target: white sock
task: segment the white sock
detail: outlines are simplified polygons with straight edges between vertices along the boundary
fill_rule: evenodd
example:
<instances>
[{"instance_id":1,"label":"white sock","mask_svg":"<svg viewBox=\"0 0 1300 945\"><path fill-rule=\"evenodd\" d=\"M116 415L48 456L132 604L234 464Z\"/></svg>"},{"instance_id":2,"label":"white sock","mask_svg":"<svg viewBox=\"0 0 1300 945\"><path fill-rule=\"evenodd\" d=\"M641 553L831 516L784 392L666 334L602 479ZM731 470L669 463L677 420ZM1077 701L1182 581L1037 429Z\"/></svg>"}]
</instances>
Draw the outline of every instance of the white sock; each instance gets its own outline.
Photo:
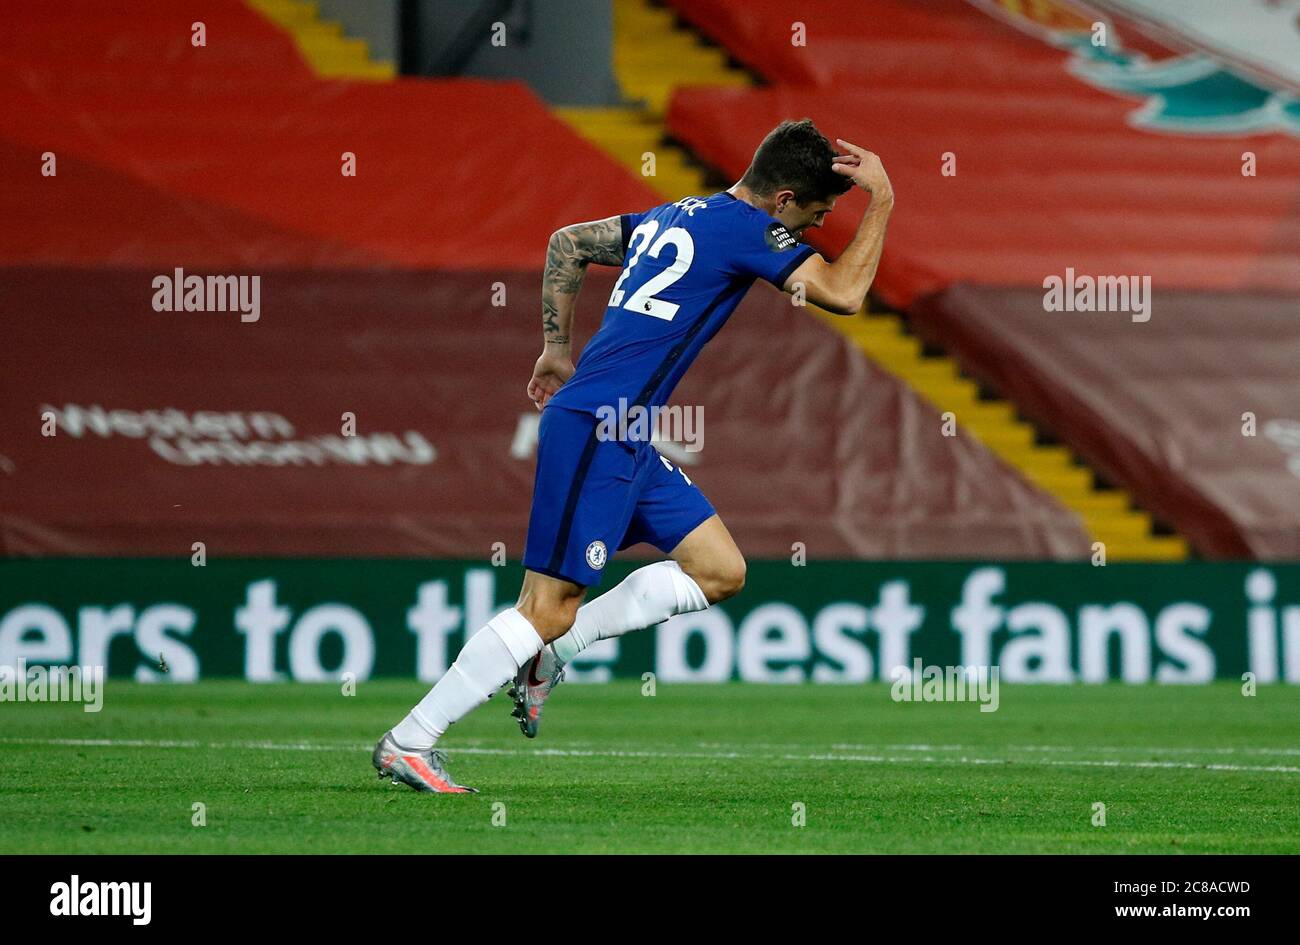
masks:
<instances>
[{"instance_id":1,"label":"white sock","mask_svg":"<svg viewBox=\"0 0 1300 945\"><path fill-rule=\"evenodd\" d=\"M582 650L596 642L655 625L674 615L704 610L710 605L697 583L674 561L661 561L633 571L618 586L579 608L573 627L551 644L552 650L561 663L567 663Z\"/></svg>"},{"instance_id":2,"label":"white sock","mask_svg":"<svg viewBox=\"0 0 1300 945\"><path fill-rule=\"evenodd\" d=\"M425 751L432 747L450 726L483 702L506 682L514 677L521 666L533 659L542 647L542 639L529 621L515 608L510 608L497 616L470 637L449 669L430 691L391 732L398 746L415 751Z\"/></svg>"}]
</instances>

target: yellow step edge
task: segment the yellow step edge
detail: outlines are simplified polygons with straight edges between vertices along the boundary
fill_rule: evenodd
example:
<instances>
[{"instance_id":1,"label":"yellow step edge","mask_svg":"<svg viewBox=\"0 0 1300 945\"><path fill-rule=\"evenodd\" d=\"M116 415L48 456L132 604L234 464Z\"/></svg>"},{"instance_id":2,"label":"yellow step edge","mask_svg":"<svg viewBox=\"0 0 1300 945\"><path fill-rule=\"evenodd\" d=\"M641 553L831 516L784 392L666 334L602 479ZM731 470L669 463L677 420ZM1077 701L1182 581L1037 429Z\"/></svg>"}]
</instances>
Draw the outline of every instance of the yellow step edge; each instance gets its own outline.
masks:
<instances>
[{"instance_id":1,"label":"yellow step edge","mask_svg":"<svg viewBox=\"0 0 1300 945\"><path fill-rule=\"evenodd\" d=\"M1094 513L1083 517L1086 526L1095 537L1110 544L1115 541L1141 541L1151 537L1149 518L1132 518L1114 515Z\"/></svg>"},{"instance_id":2,"label":"yellow step edge","mask_svg":"<svg viewBox=\"0 0 1300 945\"><path fill-rule=\"evenodd\" d=\"M1185 541L1177 536L1158 536L1138 542L1106 542L1107 561L1151 561L1178 562L1186 559L1189 552Z\"/></svg>"},{"instance_id":3,"label":"yellow step edge","mask_svg":"<svg viewBox=\"0 0 1300 945\"><path fill-rule=\"evenodd\" d=\"M965 415L967 424L1007 425L1015 423L1017 417L1013 406L1007 402L1002 401L980 400L976 390L976 398L972 405L965 408Z\"/></svg>"},{"instance_id":4,"label":"yellow step edge","mask_svg":"<svg viewBox=\"0 0 1300 945\"><path fill-rule=\"evenodd\" d=\"M1074 462L1073 454L1067 448L1056 446L1045 446L1036 442L1026 447L1008 450L1017 456L1017 464L1034 465L1043 468L1073 468ZM974 429L975 436L980 437L980 430ZM971 425L967 423L967 429L972 430Z\"/></svg>"},{"instance_id":5,"label":"yellow step edge","mask_svg":"<svg viewBox=\"0 0 1300 945\"><path fill-rule=\"evenodd\" d=\"M345 55L369 60L369 47L365 40L354 38L313 32L309 33L295 32L295 40L299 48L316 55Z\"/></svg>"},{"instance_id":6,"label":"yellow step edge","mask_svg":"<svg viewBox=\"0 0 1300 945\"><path fill-rule=\"evenodd\" d=\"M1033 467L1020 467L1019 471L1028 480L1061 498L1065 497L1061 494L1076 491L1085 491L1092 486L1091 473L1085 469L1059 470L1046 470Z\"/></svg>"},{"instance_id":7,"label":"yellow step edge","mask_svg":"<svg viewBox=\"0 0 1300 945\"><path fill-rule=\"evenodd\" d=\"M928 390L927 397L934 402L947 404L949 409L955 413L958 409L968 409L973 410L985 402L979 401L979 391L974 383L964 379L959 379L955 381L947 381L933 384Z\"/></svg>"},{"instance_id":8,"label":"yellow step edge","mask_svg":"<svg viewBox=\"0 0 1300 945\"><path fill-rule=\"evenodd\" d=\"M662 137L662 129L637 125L610 125L594 123L582 123L584 132L593 136L612 143L623 142L631 143L638 142L650 142L657 143Z\"/></svg>"},{"instance_id":9,"label":"yellow step edge","mask_svg":"<svg viewBox=\"0 0 1300 945\"><path fill-rule=\"evenodd\" d=\"M342 24L335 21L308 20L296 28L304 38L322 36L344 36Z\"/></svg>"},{"instance_id":10,"label":"yellow step edge","mask_svg":"<svg viewBox=\"0 0 1300 945\"><path fill-rule=\"evenodd\" d=\"M725 73L727 66L726 57L713 48L685 44L655 46L613 47L612 60L617 68L662 68L666 62L671 64L675 74L680 70L689 72L707 69ZM724 74L719 76L719 80L733 80L737 77Z\"/></svg>"},{"instance_id":11,"label":"yellow step edge","mask_svg":"<svg viewBox=\"0 0 1300 945\"><path fill-rule=\"evenodd\" d=\"M1091 513L1114 513L1127 511L1129 507L1127 498L1124 494L1114 490L1107 491L1091 491L1074 496L1071 501L1076 511L1083 515Z\"/></svg>"},{"instance_id":12,"label":"yellow step edge","mask_svg":"<svg viewBox=\"0 0 1300 945\"><path fill-rule=\"evenodd\" d=\"M671 63L673 85L721 85L730 87L749 81L744 75L719 74L723 67L716 61L671 50L666 50L656 56L614 57L613 62L616 71L649 70L657 65L661 68L665 62ZM646 77L632 76L632 81L640 81L644 84L662 82L663 75Z\"/></svg>"},{"instance_id":13,"label":"yellow step edge","mask_svg":"<svg viewBox=\"0 0 1300 945\"><path fill-rule=\"evenodd\" d=\"M1034 431L1024 429L1022 425L1008 425L998 428L985 427L975 428L968 424L964 425L959 424L960 428L971 434L991 451L1013 465L1018 465L1018 461L1032 451L1034 446ZM955 417L961 415L954 410Z\"/></svg>"},{"instance_id":14,"label":"yellow step edge","mask_svg":"<svg viewBox=\"0 0 1300 945\"><path fill-rule=\"evenodd\" d=\"M299 51L315 74L323 78L346 78L388 82L397 76L397 67L393 61L372 59L366 40L347 36L338 22L320 19L319 5L312 0L245 0L247 5L290 35Z\"/></svg>"}]
</instances>

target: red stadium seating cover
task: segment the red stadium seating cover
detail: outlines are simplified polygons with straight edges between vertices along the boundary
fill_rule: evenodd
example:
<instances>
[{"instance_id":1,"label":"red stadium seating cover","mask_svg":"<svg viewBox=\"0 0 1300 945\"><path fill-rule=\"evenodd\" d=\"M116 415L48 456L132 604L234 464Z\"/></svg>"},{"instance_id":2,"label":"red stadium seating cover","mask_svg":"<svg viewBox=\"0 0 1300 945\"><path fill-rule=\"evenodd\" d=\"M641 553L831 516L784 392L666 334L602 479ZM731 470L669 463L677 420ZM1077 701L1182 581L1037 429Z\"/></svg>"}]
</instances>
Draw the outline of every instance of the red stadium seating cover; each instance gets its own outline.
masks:
<instances>
[{"instance_id":1,"label":"red stadium seating cover","mask_svg":"<svg viewBox=\"0 0 1300 945\"><path fill-rule=\"evenodd\" d=\"M260 320L242 324L237 313L156 312L150 307L152 270L59 270L44 268L5 270L6 312L41 315L6 319L7 370L0 377L0 430L4 489L0 493L0 554L188 555L192 542L204 541L210 555L487 555L499 540L514 559L522 550L534 465L526 427L537 416L524 391L538 348L538 274L269 271L262 279ZM804 541L809 557L1081 557L1089 546L1077 520L969 439L943 437L938 413L773 289L757 287L680 387L675 403L704 406L703 447L687 470L713 500L747 554L783 557ZM180 463L195 450L218 451L215 417L203 418L209 433L149 430L138 412L203 411L277 414L274 427L229 433L236 447L223 462ZM613 271L593 272L581 301L579 335L595 330ZM355 414L357 438L340 438L345 413ZM42 414L55 413L58 434L42 437ZM288 449L334 459L284 461ZM500 289L507 305L491 304Z\"/></svg>"},{"instance_id":2,"label":"red stadium seating cover","mask_svg":"<svg viewBox=\"0 0 1300 945\"><path fill-rule=\"evenodd\" d=\"M1298 559L1300 550L1300 298L1266 295L1167 293L1155 297L1149 322L1135 323L1127 314L1044 312L1042 292L958 286L914 308L911 318L921 336L944 341L968 369L1008 393L1027 415L1064 437L1093 465L1114 480L1126 482L1138 500L1183 533L1206 556ZM1253 414L1253 434L1245 418Z\"/></svg>"},{"instance_id":3,"label":"red stadium seating cover","mask_svg":"<svg viewBox=\"0 0 1300 945\"><path fill-rule=\"evenodd\" d=\"M875 291L896 308L957 282L1040 287L1045 276L1072 267L1079 272L1149 275L1160 288L1300 291L1300 142L1283 134L1178 136L1137 129L1129 120L1142 101L1093 88L1067 71L1068 55L987 16L962 0L871 0L819 0L793 8L779 0L754 0L743 5L714 0L676 0L677 8L777 85L763 89L684 88L675 92L668 114L669 130L705 160L732 176L742 174L760 137L783 118L811 116L831 137L843 137L880 153L896 189L897 203ZM862 203L850 198L812 241L834 253L851 237ZM1240 172L1243 151L1256 153L1260 175L1244 178ZM808 27L807 47L791 45L791 23L796 18ZM957 176L940 175L944 153L955 154Z\"/></svg>"},{"instance_id":4,"label":"red stadium seating cover","mask_svg":"<svg viewBox=\"0 0 1300 945\"><path fill-rule=\"evenodd\" d=\"M12 263L48 265L410 267L448 269L533 268L541 265L548 235L559 225L655 204L655 193L559 120L523 84L476 81L347 82L316 79L302 63L286 34L237 0L207 0L200 9L162 0L134 3L130 15L98 0L72 0L55 4L29 4L0 31L0 172L6 183L0 205L7 219L0 233L0 258ZM205 21L208 46L190 46L191 22ZM41 177L41 154L56 154L58 177ZM356 154L356 177L341 174L343 152Z\"/></svg>"},{"instance_id":5,"label":"red stadium seating cover","mask_svg":"<svg viewBox=\"0 0 1300 945\"><path fill-rule=\"evenodd\" d=\"M950 90L968 83L1023 87L1037 79L1057 79L1059 57L1030 44L1008 45L1005 27L961 0L808 0L793 4L780 0L667 0L679 14L745 65L774 84L831 87L849 85L878 89L892 85ZM802 24L803 45L796 44L795 24ZM1023 70L1032 72L1027 84Z\"/></svg>"}]
</instances>

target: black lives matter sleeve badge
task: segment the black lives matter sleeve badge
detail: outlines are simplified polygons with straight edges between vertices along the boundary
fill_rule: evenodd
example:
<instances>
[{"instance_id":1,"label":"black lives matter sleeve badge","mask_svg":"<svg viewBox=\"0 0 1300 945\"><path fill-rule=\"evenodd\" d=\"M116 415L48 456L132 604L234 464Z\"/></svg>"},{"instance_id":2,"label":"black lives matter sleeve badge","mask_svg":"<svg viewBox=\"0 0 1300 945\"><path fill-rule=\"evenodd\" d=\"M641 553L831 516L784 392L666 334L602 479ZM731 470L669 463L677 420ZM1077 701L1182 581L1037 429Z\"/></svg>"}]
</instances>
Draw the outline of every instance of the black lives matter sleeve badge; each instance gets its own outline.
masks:
<instances>
[{"instance_id":1,"label":"black lives matter sleeve badge","mask_svg":"<svg viewBox=\"0 0 1300 945\"><path fill-rule=\"evenodd\" d=\"M796 246L798 242L781 223L775 221L768 226L765 232L765 241L772 250L780 252Z\"/></svg>"}]
</instances>

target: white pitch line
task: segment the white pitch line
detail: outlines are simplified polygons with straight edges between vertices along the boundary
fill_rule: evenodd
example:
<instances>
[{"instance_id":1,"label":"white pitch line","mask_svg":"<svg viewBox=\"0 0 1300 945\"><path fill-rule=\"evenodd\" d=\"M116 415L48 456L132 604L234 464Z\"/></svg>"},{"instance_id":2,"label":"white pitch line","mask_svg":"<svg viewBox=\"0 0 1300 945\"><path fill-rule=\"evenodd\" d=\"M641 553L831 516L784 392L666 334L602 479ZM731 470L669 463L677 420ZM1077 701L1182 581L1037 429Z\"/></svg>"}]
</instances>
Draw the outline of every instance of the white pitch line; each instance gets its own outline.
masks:
<instances>
[{"instance_id":1,"label":"white pitch line","mask_svg":"<svg viewBox=\"0 0 1300 945\"><path fill-rule=\"evenodd\" d=\"M940 757L918 754L899 756L870 754L812 753L780 753L779 760L802 762L839 762L879 764L988 765L1204 770L1256 773L1300 774L1300 767L1277 765L1245 765L1214 763L1070 759L1026 759L959 756ZM332 751L369 752L373 745L259 742L255 741L213 742L125 739L45 739L0 737L0 744L29 744L66 747L127 747L173 749L304 751ZM755 760L773 756L762 752L693 752L648 750L508 749L467 746L452 749L452 754L465 754L528 757L614 758L724 760Z\"/></svg>"},{"instance_id":2,"label":"white pitch line","mask_svg":"<svg viewBox=\"0 0 1300 945\"><path fill-rule=\"evenodd\" d=\"M1100 754L1114 753L1157 754L1242 755L1269 757L1300 756L1300 748L1220 747L1100 746L1063 746L1019 745L1000 745L1002 750L1010 752ZM977 752L983 750L982 746L929 744L835 743L830 745L832 751L864 752L883 751L932 752ZM743 746L724 742L698 742L696 748L721 750L739 747L777 751L806 750L806 746L792 743L747 743Z\"/></svg>"},{"instance_id":3,"label":"white pitch line","mask_svg":"<svg viewBox=\"0 0 1300 945\"><path fill-rule=\"evenodd\" d=\"M1057 746L1007 745L1003 748L1008 751L1048 753L1058 752L1094 753L1181 754L1196 754L1272 756L1300 756L1300 748L1224 747L1184 747L1120 746ZM836 750L866 750L882 748L892 750L937 752L979 750L972 746L915 744L887 745L833 744L832 748ZM714 747L721 747L721 743L714 743Z\"/></svg>"}]
</instances>

